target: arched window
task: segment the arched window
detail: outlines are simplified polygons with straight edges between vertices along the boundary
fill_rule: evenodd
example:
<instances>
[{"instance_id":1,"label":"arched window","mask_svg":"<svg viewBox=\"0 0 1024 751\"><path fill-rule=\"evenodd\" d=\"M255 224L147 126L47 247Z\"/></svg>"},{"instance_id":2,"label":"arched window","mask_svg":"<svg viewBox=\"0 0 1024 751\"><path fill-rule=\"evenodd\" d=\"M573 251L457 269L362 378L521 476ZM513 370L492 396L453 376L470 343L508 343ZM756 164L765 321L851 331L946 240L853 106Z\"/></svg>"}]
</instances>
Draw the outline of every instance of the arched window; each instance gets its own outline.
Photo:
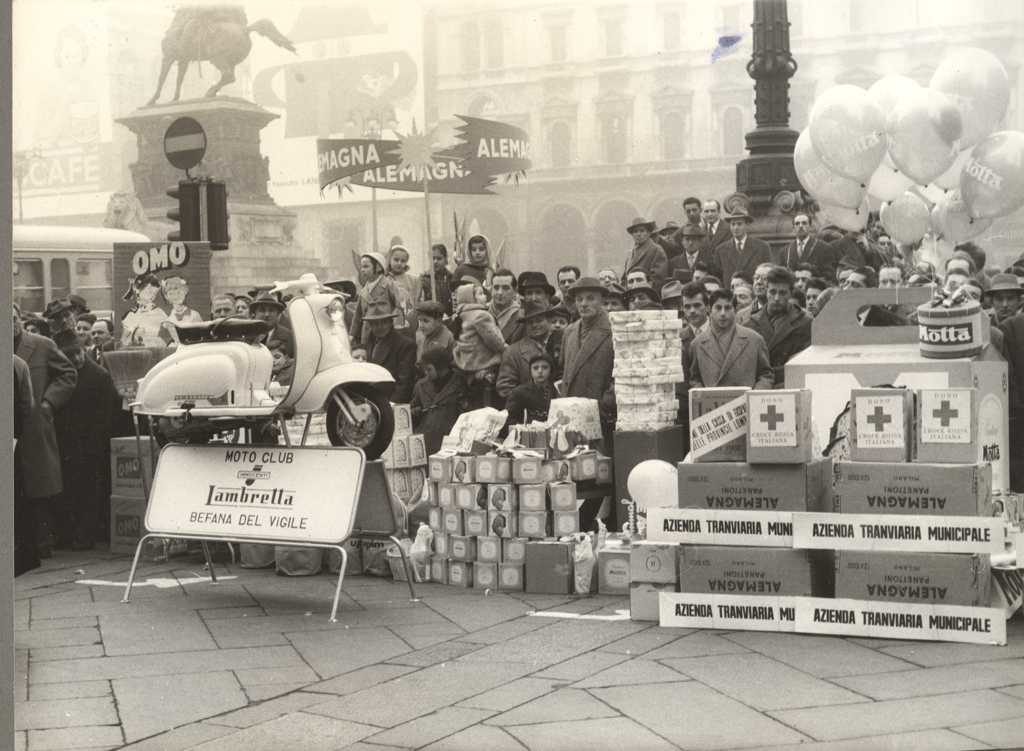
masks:
<instances>
[{"instance_id":1,"label":"arched window","mask_svg":"<svg viewBox=\"0 0 1024 751\"><path fill-rule=\"evenodd\" d=\"M722 140L724 156L737 156L742 155L744 146L743 119L742 111L737 107L729 107L724 112L722 118Z\"/></svg>"},{"instance_id":2,"label":"arched window","mask_svg":"<svg viewBox=\"0 0 1024 751\"><path fill-rule=\"evenodd\" d=\"M562 121L552 124L549 134L550 160L552 167L558 168L569 166L571 159L571 135L569 125Z\"/></svg>"},{"instance_id":3,"label":"arched window","mask_svg":"<svg viewBox=\"0 0 1024 751\"><path fill-rule=\"evenodd\" d=\"M480 47L479 32L475 22L464 22L461 28L462 68L463 72L474 72L480 70Z\"/></svg>"},{"instance_id":4,"label":"arched window","mask_svg":"<svg viewBox=\"0 0 1024 751\"><path fill-rule=\"evenodd\" d=\"M685 158L685 120L682 114L676 111L661 114L660 122L662 158L666 160Z\"/></svg>"}]
</instances>

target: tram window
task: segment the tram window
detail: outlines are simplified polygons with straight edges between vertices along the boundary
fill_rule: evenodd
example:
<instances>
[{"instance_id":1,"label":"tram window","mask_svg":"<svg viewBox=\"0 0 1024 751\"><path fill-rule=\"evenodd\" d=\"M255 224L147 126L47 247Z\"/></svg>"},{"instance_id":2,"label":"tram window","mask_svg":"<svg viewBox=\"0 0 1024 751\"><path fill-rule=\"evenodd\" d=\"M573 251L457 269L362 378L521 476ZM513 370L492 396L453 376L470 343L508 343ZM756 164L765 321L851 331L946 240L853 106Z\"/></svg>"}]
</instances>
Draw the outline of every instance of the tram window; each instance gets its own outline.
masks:
<instances>
[{"instance_id":1,"label":"tram window","mask_svg":"<svg viewBox=\"0 0 1024 751\"><path fill-rule=\"evenodd\" d=\"M20 259L14 262L13 271L13 298L23 312L34 312L41 313L45 308L45 293L42 260L24 260Z\"/></svg>"},{"instance_id":2,"label":"tram window","mask_svg":"<svg viewBox=\"0 0 1024 751\"><path fill-rule=\"evenodd\" d=\"M75 266L75 292L84 298L91 309L102 310L112 308L112 265L110 259L98 260L84 260L78 259Z\"/></svg>"},{"instance_id":3,"label":"tram window","mask_svg":"<svg viewBox=\"0 0 1024 751\"><path fill-rule=\"evenodd\" d=\"M69 260L62 258L55 258L50 260L51 292L51 298L55 300L67 298L71 294L70 271Z\"/></svg>"}]
</instances>

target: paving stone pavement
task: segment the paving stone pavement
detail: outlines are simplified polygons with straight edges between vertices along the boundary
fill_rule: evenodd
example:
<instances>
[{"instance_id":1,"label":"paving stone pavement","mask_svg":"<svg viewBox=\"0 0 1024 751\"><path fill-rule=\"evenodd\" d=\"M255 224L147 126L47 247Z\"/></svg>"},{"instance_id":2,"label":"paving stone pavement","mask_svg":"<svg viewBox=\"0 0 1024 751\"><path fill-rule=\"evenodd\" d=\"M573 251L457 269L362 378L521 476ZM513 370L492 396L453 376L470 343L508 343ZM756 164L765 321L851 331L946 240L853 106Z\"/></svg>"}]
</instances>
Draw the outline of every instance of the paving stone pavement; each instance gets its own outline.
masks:
<instances>
[{"instance_id":1,"label":"paving stone pavement","mask_svg":"<svg viewBox=\"0 0 1024 751\"><path fill-rule=\"evenodd\" d=\"M16 662L16 750L53 751L129 748L139 751L278 751L283 748L364 751L425 748L429 751L739 749L756 748L842 751L997 748L1024 744L1024 617L1009 622L1007 648L765 633L675 630L624 620L599 620L629 607L626 598L484 593L429 584L418 586L419 602L410 602L405 584L367 577L347 578L337 624L327 622L334 581L329 576L294 578L231 567L232 578L217 584L195 580L203 565L190 557L141 566L132 603L119 603L130 564L128 558L99 553L62 553L17 580L14 610ZM563 615L537 618L538 610Z\"/></svg>"}]
</instances>

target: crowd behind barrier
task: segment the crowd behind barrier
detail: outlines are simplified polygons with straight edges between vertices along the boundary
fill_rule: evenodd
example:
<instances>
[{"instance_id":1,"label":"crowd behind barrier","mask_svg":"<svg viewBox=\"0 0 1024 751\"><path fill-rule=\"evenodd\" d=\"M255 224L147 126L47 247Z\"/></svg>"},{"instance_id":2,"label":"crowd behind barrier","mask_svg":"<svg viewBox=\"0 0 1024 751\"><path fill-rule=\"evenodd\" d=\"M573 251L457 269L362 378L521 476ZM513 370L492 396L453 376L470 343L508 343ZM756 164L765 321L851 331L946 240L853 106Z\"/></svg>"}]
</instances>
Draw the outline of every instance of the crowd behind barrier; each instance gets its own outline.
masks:
<instances>
[{"instance_id":1,"label":"crowd behind barrier","mask_svg":"<svg viewBox=\"0 0 1024 751\"><path fill-rule=\"evenodd\" d=\"M782 388L785 364L811 343L811 322L841 288L931 286L949 292L962 288L982 305L992 325L991 346L1009 362L1011 489L1024 493L1024 253L1008 269L991 268L981 246L963 242L940 267L919 258L918 248L897 245L878 223L857 234L830 226L817 228L808 214L793 215L793 240L780 250L747 233L753 218L743 212L723 214L718 200L684 199L683 218L662 228L640 216L623 229L634 243L624 250L622 268L582 269L571 264L560 267L552 285L542 271L494 267L489 238L478 234L467 239L464 259L457 263L443 243L431 246L432 270L417 277L409 272L410 249L395 243L385 255L368 251L359 257L359 282L327 282L343 299L353 358L385 366L397 382L392 401L410 404L416 431L424 435L428 454L433 454L462 412L484 406L507 410L509 426L544 419L555 396L597 399L608 447L616 424L610 311L655 309L675 310L684 322L681 333L685 382L679 385L679 425L688 425L686 392L692 387ZM110 437L131 434L132 427L104 356L110 351L133 346L178 346L165 324L233 317L262 319L270 329L261 339L273 354L273 379L286 389L294 364L294 341L286 310L287 299L262 288L215 295L208 313L183 309L174 292L155 280L136 280L135 308L119 323L95 316L80 296L51 301L41 316L13 309L15 405L16 574L31 569L56 548L89 549L109 535ZM915 311L887 305L869 307L859 314L864 327L916 324ZM154 303L161 291L171 307L168 314Z\"/></svg>"}]
</instances>

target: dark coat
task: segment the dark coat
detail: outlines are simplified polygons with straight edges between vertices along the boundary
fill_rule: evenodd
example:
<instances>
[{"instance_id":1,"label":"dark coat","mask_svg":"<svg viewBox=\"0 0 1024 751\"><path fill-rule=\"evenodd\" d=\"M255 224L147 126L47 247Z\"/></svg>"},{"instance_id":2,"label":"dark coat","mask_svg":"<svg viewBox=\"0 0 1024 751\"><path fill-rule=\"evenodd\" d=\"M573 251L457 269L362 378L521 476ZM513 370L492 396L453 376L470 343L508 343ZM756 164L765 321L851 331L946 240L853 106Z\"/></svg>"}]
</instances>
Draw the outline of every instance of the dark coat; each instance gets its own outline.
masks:
<instances>
[{"instance_id":1,"label":"dark coat","mask_svg":"<svg viewBox=\"0 0 1024 751\"><path fill-rule=\"evenodd\" d=\"M794 356L809 346L811 342L811 331L812 317L798 308L792 306L788 313L774 324L769 320L767 308L753 315L748 325L763 337L768 347L770 361L774 372L775 388L783 388L785 364Z\"/></svg>"},{"instance_id":2,"label":"dark coat","mask_svg":"<svg viewBox=\"0 0 1024 751\"><path fill-rule=\"evenodd\" d=\"M714 249L724 242L732 239L732 234L728 222L720 219L714 232L707 226L701 225L708 235L706 239L706 244L709 248Z\"/></svg>"},{"instance_id":3,"label":"dark coat","mask_svg":"<svg viewBox=\"0 0 1024 751\"><path fill-rule=\"evenodd\" d=\"M381 340L376 340L371 333L367 344L368 354L368 361L386 368L395 380L395 389L390 399L395 403L408 404L411 399L415 380L416 344L408 337L393 330Z\"/></svg>"},{"instance_id":4,"label":"dark coat","mask_svg":"<svg viewBox=\"0 0 1024 751\"><path fill-rule=\"evenodd\" d=\"M753 278L754 272L758 265L772 262L770 247L762 240L748 235L744 241L742 258L737 251L734 238L730 238L716 247L715 252L718 267L721 272L721 281L724 287L728 288L735 272L744 272Z\"/></svg>"},{"instance_id":5,"label":"dark coat","mask_svg":"<svg viewBox=\"0 0 1024 751\"><path fill-rule=\"evenodd\" d=\"M614 388L613 375L614 355L610 323L605 312L601 311L585 340L581 341L582 320L569 325L563 332L562 357L563 370L561 396L599 399L602 416L609 422L614 412Z\"/></svg>"},{"instance_id":6,"label":"dark coat","mask_svg":"<svg viewBox=\"0 0 1024 751\"><path fill-rule=\"evenodd\" d=\"M819 271L817 275L829 280L834 279L836 263L833 247L814 236L808 238L803 257L798 256L796 239L792 240L785 248L772 252L772 262L792 270L800 263L809 263Z\"/></svg>"},{"instance_id":7,"label":"dark coat","mask_svg":"<svg viewBox=\"0 0 1024 751\"><path fill-rule=\"evenodd\" d=\"M862 249L852 236L844 236L830 244L836 272L841 268L859 268L868 264ZM827 281L836 281L833 277Z\"/></svg>"},{"instance_id":8,"label":"dark coat","mask_svg":"<svg viewBox=\"0 0 1024 751\"><path fill-rule=\"evenodd\" d=\"M746 387L760 389L771 389L773 384L772 370L765 341L757 332L749 328L737 325L730 348L723 359L710 329L697 335L690 346L689 365L687 371L689 388L714 387Z\"/></svg>"},{"instance_id":9,"label":"dark coat","mask_svg":"<svg viewBox=\"0 0 1024 751\"><path fill-rule=\"evenodd\" d=\"M699 248L696 260L702 262L708 266L710 274L718 276L724 284L728 282L720 277L721 272L718 259L714 249L703 243ZM675 276L675 272L681 270L693 270L688 263L686 253L683 252L669 260L670 276Z\"/></svg>"},{"instance_id":10,"label":"dark coat","mask_svg":"<svg viewBox=\"0 0 1024 751\"><path fill-rule=\"evenodd\" d=\"M14 378L13 385L13 436L16 440L21 438L29 422L34 406L31 378L28 366L22 358L13 354L13 374Z\"/></svg>"},{"instance_id":11,"label":"dark coat","mask_svg":"<svg viewBox=\"0 0 1024 751\"><path fill-rule=\"evenodd\" d=\"M436 274L436 283L438 294L438 302L442 305L447 316L453 315L453 307L452 296L455 287L453 274L446 268ZM421 274L422 296L422 300L433 300L432 294L431 273Z\"/></svg>"},{"instance_id":12,"label":"dark coat","mask_svg":"<svg viewBox=\"0 0 1024 751\"><path fill-rule=\"evenodd\" d=\"M43 498L59 494L62 488L60 455L53 420L39 408L44 401L52 405L54 415L72 398L77 380L77 370L50 339L25 331L20 335L15 352L29 367L35 406L18 448L18 456L27 498Z\"/></svg>"},{"instance_id":13,"label":"dark coat","mask_svg":"<svg viewBox=\"0 0 1024 751\"><path fill-rule=\"evenodd\" d=\"M541 386L530 382L518 386L509 394L507 405L508 419L506 425L526 424L536 421L544 422L548 419L551 401L556 395L552 386L548 384Z\"/></svg>"},{"instance_id":14,"label":"dark coat","mask_svg":"<svg viewBox=\"0 0 1024 751\"><path fill-rule=\"evenodd\" d=\"M553 359L553 367L550 380L553 384L560 376L559 354L561 347L562 332L555 331L550 334L544 346L527 336L510 345L503 353L496 382L496 390L501 397L507 398L513 389L520 385L531 383L530 360L537 355L546 354Z\"/></svg>"},{"instance_id":15,"label":"dark coat","mask_svg":"<svg viewBox=\"0 0 1024 751\"><path fill-rule=\"evenodd\" d=\"M428 378L422 378L414 385L411 407L414 427L417 432L423 434L427 455L435 453L440 449L443 438L449 433L466 405L466 394L465 385L461 375L452 370L447 381L440 387Z\"/></svg>"},{"instance_id":16,"label":"dark coat","mask_svg":"<svg viewBox=\"0 0 1024 751\"><path fill-rule=\"evenodd\" d=\"M1008 364L1010 406L1011 412L1024 417L1024 313L1019 313L1004 321L999 327L1003 334L1003 352Z\"/></svg>"},{"instance_id":17,"label":"dark coat","mask_svg":"<svg viewBox=\"0 0 1024 751\"><path fill-rule=\"evenodd\" d=\"M646 273L648 281L655 290L660 290L668 275L668 259L662 247L649 238L642 245L634 246L625 265L622 277L625 280L630 271L642 270Z\"/></svg>"}]
</instances>

